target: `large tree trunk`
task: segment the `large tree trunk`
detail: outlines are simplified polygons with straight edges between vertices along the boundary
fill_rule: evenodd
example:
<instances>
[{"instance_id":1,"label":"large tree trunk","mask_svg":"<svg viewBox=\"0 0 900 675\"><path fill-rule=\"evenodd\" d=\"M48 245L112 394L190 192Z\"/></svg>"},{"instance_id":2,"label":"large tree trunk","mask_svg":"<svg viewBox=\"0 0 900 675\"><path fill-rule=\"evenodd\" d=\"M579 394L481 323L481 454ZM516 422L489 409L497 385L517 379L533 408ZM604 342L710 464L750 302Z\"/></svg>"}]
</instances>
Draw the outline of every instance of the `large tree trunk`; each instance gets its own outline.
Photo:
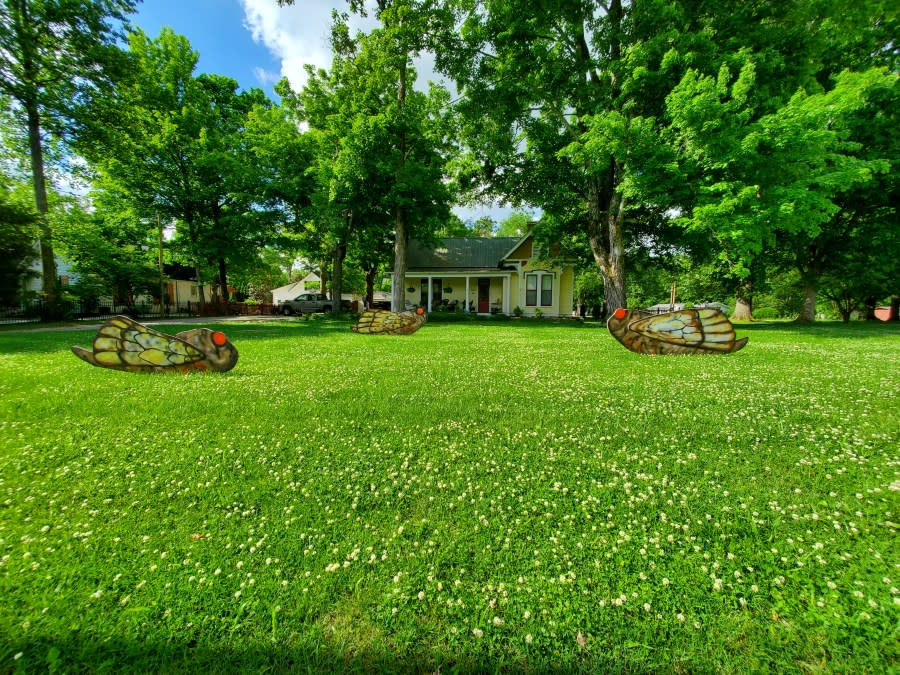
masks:
<instances>
[{"instance_id":1,"label":"large tree trunk","mask_svg":"<svg viewBox=\"0 0 900 675\"><path fill-rule=\"evenodd\" d=\"M39 113L36 101L27 105L29 145L33 188L39 226L39 240L42 270L42 285L46 303L47 315L55 318L59 314L58 301L58 279L52 240L52 230L49 223L48 214L49 210L44 167Z\"/></svg>"},{"instance_id":2,"label":"large tree trunk","mask_svg":"<svg viewBox=\"0 0 900 675\"><path fill-rule=\"evenodd\" d=\"M394 252L394 266L392 278L392 292L391 309L395 312L405 311L405 279L407 267L407 227L404 208L398 205L396 212Z\"/></svg>"},{"instance_id":3,"label":"large tree trunk","mask_svg":"<svg viewBox=\"0 0 900 675\"><path fill-rule=\"evenodd\" d=\"M624 255L624 200L613 192L612 196L606 195L599 179L591 178L589 188L588 235L589 244L604 285L604 294L607 316L620 307L627 308ZM611 170L615 175L617 169L613 158ZM614 175L610 182L615 185Z\"/></svg>"},{"instance_id":4,"label":"large tree trunk","mask_svg":"<svg viewBox=\"0 0 900 675\"><path fill-rule=\"evenodd\" d=\"M329 285L331 282L331 278L330 261L326 258L320 259L319 270L320 281L319 292L324 295L326 295L328 291Z\"/></svg>"},{"instance_id":5,"label":"large tree trunk","mask_svg":"<svg viewBox=\"0 0 900 675\"><path fill-rule=\"evenodd\" d=\"M204 288L201 275L201 269L199 261L195 260L194 265L195 280L197 284L198 290L199 313L202 315L204 313L206 304Z\"/></svg>"},{"instance_id":6,"label":"large tree trunk","mask_svg":"<svg viewBox=\"0 0 900 675\"><path fill-rule=\"evenodd\" d=\"M798 323L811 323L815 321L816 306L817 288L815 284L810 280L806 280L803 284L803 303L801 311L795 321Z\"/></svg>"},{"instance_id":7,"label":"large tree trunk","mask_svg":"<svg viewBox=\"0 0 900 675\"><path fill-rule=\"evenodd\" d=\"M890 300L889 321L896 321L900 320L900 295L892 295Z\"/></svg>"},{"instance_id":8,"label":"large tree trunk","mask_svg":"<svg viewBox=\"0 0 900 675\"><path fill-rule=\"evenodd\" d=\"M36 209L38 213L39 241L42 269L42 284L45 301L45 311L47 316L55 318L61 314L58 304L58 280L52 238L52 231L48 218L48 203L42 145L38 92L37 85L39 67L37 49L38 37L29 15L30 7L26 2L12 3L10 9L21 49L21 64L26 88L22 100L27 116L28 138L33 187Z\"/></svg>"},{"instance_id":9,"label":"large tree trunk","mask_svg":"<svg viewBox=\"0 0 900 675\"><path fill-rule=\"evenodd\" d=\"M331 295L332 305L332 312L337 312L341 311L341 301L343 278L343 262L346 256L347 244L344 242L339 242L335 247L333 256L332 271L332 291Z\"/></svg>"},{"instance_id":10,"label":"large tree trunk","mask_svg":"<svg viewBox=\"0 0 900 675\"><path fill-rule=\"evenodd\" d=\"M407 246L409 234L408 229L407 216L404 206L397 204L395 214L394 266L392 281L392 296L391 307L393 312L400 312L405 310L405 279L407 268ZM407 79L407 62L405 54L399 73L397 100L399 109L404 108L406 95ZM399 163L397 170L397 183L406 158L407 149L405 132L401 130L398 141Z\"/></svg>"},{"instance_id":11,"label":"large tree trunk","mask_svg":"<svg viewBox=\"0 0 900 675\"><path fill-rule=\"evenodd\" d=\"M365 270L365 292L367 301L367 305L362 308L367 309L372 305L374 293L374 285L377 272L377 267L372 265L372 268Z\"/></svg>"},{"instance_id":12,"label":"large tree trunk","mask_svg":"<svg viewBox=\"0 0 900 675\"><path fill-rule=\"evenodd\" d=\"M228 302L230 297L228 288L226 264L224 257L220 256L218 260L219 285L221 289L222 298L224 302Z\"/></svg>"},{"instance_id":13,"label":"large tree trunk","mask_svg":"<svg viewBox=\"0 0 900 675\"><path fill-rule=\"evenodd\" d=\"M627 308L626 279L624 256L624 219L625 199L615 191L621 179L623 167L616 157L610 157L609 164L601 175L590 175L591 166L586 167L589 173L587 194L588 204L588 216L587 231L589 244L597 267L604 284L605 319L618 308ZM585 33L581 31L574 37L579 70L583 71L591 83L598 91L605 86L598 76ZM611 26L615 27L609 41L609 56L614 62L620 59L622 50L618 32L624 17L621 0L611 0L608 6L607 16ZM608 95L615 100L621 89L614 71L610 71L611 91ZM580 131L585 133L586 129L582 124Z\"/></svg>"},{"instance_id":14,"label":"large tree trunk","mask_svg":"<svg viewBox=\"0 0 900 675\"><path fill-rule=\"evenodd\" d=\"M865 321L874 321L878 319L875 312L877 300L873 297L869 297L864 300L865 316Z\"/></svg>"},{"instance_id":15,"label":"large tree trunk","mask_svg":"<svg viewBox=\"0 0 900 675\"><path fill-rule=\"evenodd\" d=\"M748 279L741 282L738 287L735 298L735 307L731 315L731 319L745 321L753 321L752 311L753 291L752 281Z\"/></svg>"}]
</instances>

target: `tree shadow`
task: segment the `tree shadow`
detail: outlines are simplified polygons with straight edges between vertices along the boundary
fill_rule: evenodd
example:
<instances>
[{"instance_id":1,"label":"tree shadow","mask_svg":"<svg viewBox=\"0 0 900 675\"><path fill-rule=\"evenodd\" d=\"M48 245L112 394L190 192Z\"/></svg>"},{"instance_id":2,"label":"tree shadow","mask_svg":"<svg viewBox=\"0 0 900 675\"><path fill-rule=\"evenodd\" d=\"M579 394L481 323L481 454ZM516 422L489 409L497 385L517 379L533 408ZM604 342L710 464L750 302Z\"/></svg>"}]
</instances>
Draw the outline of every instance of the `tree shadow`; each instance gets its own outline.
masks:
<instances>
[{"instance_id":1,"label":"tree shadow","mask_svg":"<svg viewBox=\"0 0 900 675\"><path fill-rule=\"evenodd\" d=\"M103 637L77 632L62 638L47 636L12 639L8 636L0 637L0 659L4 664L0 672L135 673L383 673L548 673L595 672L599 664L577 659L565 665L552 663L539 656L530 664L508 658L493 658L488 655L451 655L433 648L413 653L394 653L386 649L341 650L338 645L319 640L294 646L271 644L212 646L190 641L161 641Z\"/></svg>"}]
</instances>

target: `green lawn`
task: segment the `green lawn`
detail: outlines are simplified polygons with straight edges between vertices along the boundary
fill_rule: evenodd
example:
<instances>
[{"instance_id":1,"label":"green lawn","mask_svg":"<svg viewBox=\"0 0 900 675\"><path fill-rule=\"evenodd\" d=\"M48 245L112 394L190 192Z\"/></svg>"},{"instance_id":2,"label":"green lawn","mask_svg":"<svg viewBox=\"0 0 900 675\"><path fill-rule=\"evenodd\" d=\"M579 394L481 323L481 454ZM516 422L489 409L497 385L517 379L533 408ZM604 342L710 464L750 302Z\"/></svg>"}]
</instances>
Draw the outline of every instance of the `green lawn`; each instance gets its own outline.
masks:
<instances>
[{"instance_id":1,"label":"green lawn","mask_svg":"<svg viewBox=\"0 0 900 675\"><path fill-rule=\"evenodd\" d=\"M739 325L750 344L734 356L644 357L625 351L602 327L522 321L429 324L411 337L359 336L335 320L294 321L218 325L241 351L237 367L227 374L144 376L92 368L69 353L69 344L89 345L92 331L0 332L0 671L197 672L344 670L442 672L503 671L884 673L899 668L898 623L900 616L900 327L881 324Z\"/></svg>"}]
</instances>

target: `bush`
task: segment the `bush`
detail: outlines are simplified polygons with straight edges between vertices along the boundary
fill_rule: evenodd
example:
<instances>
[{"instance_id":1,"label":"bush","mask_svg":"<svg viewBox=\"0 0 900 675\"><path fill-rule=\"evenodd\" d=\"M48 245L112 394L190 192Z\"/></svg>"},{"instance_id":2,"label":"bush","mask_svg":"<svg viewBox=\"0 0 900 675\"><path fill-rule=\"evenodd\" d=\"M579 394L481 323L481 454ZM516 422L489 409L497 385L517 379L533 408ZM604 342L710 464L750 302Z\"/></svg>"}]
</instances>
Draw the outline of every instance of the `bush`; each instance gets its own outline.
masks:
<instances>
[{"instance_id":1,"label":"bush","mask_svg":"<svg viewBox=\"0 0 900 675\"><path fill-rule=\"evenodd\" d=\"M768 320L780 318L779 313L776 308L772 307L762 307L764 308L755 309L753 312L753 318L760 320Z\"/></svg>"}]
</instances>

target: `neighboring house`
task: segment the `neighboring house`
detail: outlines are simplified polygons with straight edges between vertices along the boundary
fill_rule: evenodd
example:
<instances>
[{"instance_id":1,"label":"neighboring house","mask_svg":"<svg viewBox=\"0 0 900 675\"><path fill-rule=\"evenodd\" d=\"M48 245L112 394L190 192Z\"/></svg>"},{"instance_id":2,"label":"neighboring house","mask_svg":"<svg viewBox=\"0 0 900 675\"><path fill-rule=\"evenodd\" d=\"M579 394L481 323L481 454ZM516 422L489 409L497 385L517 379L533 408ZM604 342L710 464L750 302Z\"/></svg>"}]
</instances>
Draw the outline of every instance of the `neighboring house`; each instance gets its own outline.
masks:
<instances>
[{"instance_id":1,"label":"neighboring house","mask_svg":"<svg viewBox=\"0 0 900 675\"><path fill-rule=\"evenodd\" d=\"M26 279L23 290L27 293L39 293L43 291L43 284L42 267L39 250L36 243L36 250L35 257L30 267L33 273ZM56 271L60 286L63 287L77 283L78 277L70 268L69 263L58 255L55 255Z\"/></svg>"},{"instance_id":2,"label":"neighboring house","mask_svg":"<svg viewBox=\"0 0 900 675\"><path fill-rule=\"evenodd\" d=\"M311 271L300 280L284 286L271 290L273 304L278 305L287 300L291 300L295 298L299 295L308 291L314 291L319 292L321 281L320 276ZM315 282L314 288L307 289L306 284L311 282Z\"/></svg>"},{"instance_id":3,"label":"neighboring house","mask_svg":"<svg viewBox=\"0 0 900 675\"><path fill-rule=\"evenodd\" d=\"M480 238L476 237L442 239L436 248L429 247L416 240L410 240L407 252L407 271L404 283L406 304L422 306L429 311L443 307L485 314L498 313L511 314L518 306L524 315L535 315L538 309L543 316L572 316L574 304L574 263L561 259L557 247L545 256L534 242L533 233L519 237Z\"/></svg>"}]
</instances>

